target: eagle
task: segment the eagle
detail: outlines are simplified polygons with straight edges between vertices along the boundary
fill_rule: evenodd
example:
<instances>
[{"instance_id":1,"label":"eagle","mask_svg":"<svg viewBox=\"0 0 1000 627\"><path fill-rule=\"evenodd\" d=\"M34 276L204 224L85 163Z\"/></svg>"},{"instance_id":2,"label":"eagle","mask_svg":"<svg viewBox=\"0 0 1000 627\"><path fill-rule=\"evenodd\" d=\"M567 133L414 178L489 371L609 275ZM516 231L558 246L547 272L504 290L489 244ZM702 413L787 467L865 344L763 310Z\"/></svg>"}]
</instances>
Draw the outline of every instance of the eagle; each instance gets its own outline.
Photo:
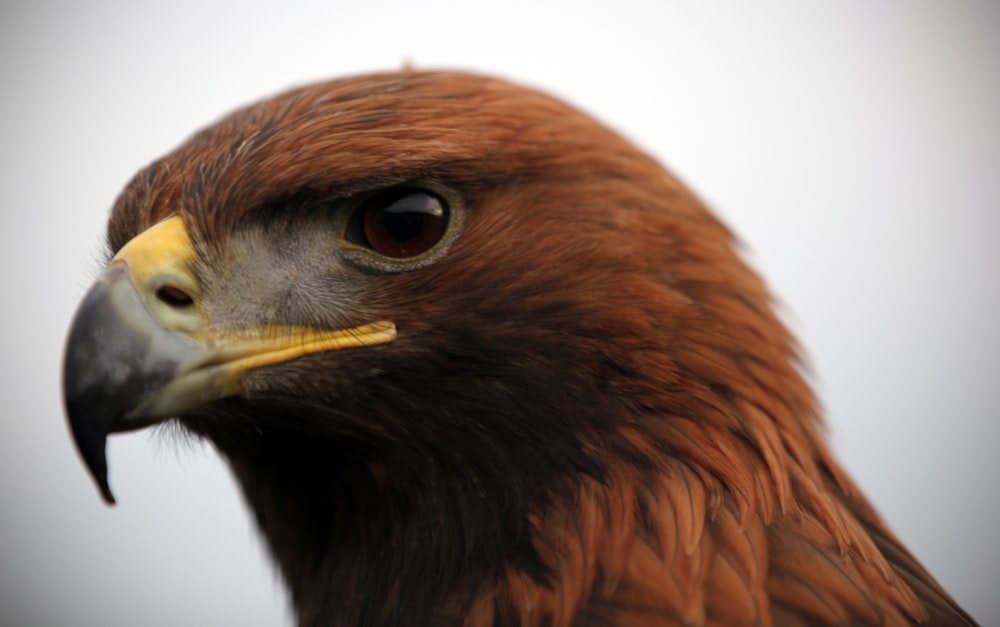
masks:
<instances>
[{"instance_id":1,"label":"eagle","mask_svg":"<svg viewBox=\"0 0 1000 627\"><path fill-rule=\"evenodd\" d=\"M975 625L892 533L825 445L818 403L804 377L799 347L776 313L766 285L744 261L729 229L658 162L592 118L548 95L498 79L465 73L406 71L352 77L301 87L233 112L136 174L113 205L106 230L110 261L79 306L66 343L63 378L66 413L76 446L106 501L113 504L105 448L107 436L167 422L211 443L231 468L290 595L299 625L547 626L894 625Z\"/></svg>"}]
</instances>

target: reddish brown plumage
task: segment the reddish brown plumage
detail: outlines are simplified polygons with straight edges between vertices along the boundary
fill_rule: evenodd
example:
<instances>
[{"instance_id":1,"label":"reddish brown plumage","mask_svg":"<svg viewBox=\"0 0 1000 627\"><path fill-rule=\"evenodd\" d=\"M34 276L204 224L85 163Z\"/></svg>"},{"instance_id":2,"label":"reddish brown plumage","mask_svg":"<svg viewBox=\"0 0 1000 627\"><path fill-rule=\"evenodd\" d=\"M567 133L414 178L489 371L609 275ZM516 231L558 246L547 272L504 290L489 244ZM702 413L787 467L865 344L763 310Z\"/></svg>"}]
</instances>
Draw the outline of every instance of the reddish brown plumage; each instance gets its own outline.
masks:
<instances>
[{"instance_id":1,"label":"reddish brown plumage","mask_svg":"<svg viewBox=\"0 0 1000 627\"><path fill-rule=\"evenodd\" d=\"M291 589L303 625L404 622L408 624L651 625L973 624L889 531L838 466L822 441L815 398L799 373L794 342L775 315L765 286L737 255L729 231L657 163L587 117L543 95L495 80L459 74L409 72L357 78L307 87L234 113L139 174L116 203L108 229L112 250L167 215L178 213L190 224L202 257L207 306L223 327L278 318L331 326L381 318L396 321L400 336L394 344L304 358L249 377L247 396L214 403L181 419L191 430L211 439L232 464ZM228 295L226 284L245 268L231 242L251 225L285 238L300 216L321 214L355 193L411 182L430 182L453 191L465 209L461 233L445 257L411 272L366 274L344 311L278 304L245 313L256 294Z\"/></svg>"}]
</instances>

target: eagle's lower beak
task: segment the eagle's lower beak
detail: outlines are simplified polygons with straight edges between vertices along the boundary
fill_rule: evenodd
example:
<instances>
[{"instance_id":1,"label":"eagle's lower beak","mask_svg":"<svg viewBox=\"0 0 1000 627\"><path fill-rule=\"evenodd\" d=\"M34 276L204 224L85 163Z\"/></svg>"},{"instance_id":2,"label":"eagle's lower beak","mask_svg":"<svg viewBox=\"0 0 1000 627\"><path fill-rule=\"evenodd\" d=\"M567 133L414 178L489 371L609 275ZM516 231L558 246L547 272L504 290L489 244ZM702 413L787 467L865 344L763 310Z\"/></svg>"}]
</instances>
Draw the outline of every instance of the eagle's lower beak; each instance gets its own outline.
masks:
<instances>
[{"instance_id":1,"label":"eagle's lower beak","mask_svg":"<svg viewBox=\"0 0 1000 627\"><path fill-rule=\"evenodd\" d=\"M79 451L108 503L115 503L108 484L105 445L107 434L146 427L214 400L240 393L242 376L250 370L316 352L388 342L395 338L395 326L390 322L377 322L350 329L332 330L290 326L267 326L224 332L213 329L203 312L200 286L195 273L197 254L182 219L174 216L149 229L124 246L83 299L71 326L64 357L64 397L69 424Z\"/></svg>"}]
</instances>

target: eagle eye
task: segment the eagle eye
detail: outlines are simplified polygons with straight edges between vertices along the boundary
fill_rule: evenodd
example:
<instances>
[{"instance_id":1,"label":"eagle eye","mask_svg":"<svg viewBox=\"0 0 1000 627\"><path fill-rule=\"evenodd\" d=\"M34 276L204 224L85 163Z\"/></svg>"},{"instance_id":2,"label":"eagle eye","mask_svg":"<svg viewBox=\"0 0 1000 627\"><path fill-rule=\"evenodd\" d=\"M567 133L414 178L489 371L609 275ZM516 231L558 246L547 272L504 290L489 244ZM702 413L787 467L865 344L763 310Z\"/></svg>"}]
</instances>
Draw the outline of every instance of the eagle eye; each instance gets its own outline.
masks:
<instances>
[{"instance_id":1,"label":"eagle eye","mask_svg":"<svg viewBox=\"0 0 1000 627\"><path fill-rule=\"evenodd\" d=\"M391 189L376 193L368 198L357 207L349 219L344 235L347 240L389 258L400 260L417 257L433 249L444 237L448 229L450 214L448 203L438 195L424 189L403 187Z\"/></svg>"}]
</instances>

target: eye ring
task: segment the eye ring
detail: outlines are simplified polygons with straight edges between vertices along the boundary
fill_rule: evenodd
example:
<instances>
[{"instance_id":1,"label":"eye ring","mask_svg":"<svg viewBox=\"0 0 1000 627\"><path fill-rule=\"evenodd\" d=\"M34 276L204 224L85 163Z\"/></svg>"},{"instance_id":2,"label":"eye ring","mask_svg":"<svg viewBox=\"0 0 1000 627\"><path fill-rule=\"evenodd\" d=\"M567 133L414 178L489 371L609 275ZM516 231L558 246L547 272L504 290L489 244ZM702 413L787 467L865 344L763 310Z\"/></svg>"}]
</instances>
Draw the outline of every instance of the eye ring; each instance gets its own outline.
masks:
<instances>
[{"instance_id":1,"label":"eye ring","mask_svg":"<svg viewBox=\"0 0 1000 627\"><path fill-rule=\"evenodd\" d=\"M455 236L461 217L461 203L450 190L439 190L440 186L415 183L386 188L364 196L352 209L346 219L341 238L349 257L363 264L381 270L395 271L415 269L433 261L441 255Z\"/></svg>"}]
</instances>

